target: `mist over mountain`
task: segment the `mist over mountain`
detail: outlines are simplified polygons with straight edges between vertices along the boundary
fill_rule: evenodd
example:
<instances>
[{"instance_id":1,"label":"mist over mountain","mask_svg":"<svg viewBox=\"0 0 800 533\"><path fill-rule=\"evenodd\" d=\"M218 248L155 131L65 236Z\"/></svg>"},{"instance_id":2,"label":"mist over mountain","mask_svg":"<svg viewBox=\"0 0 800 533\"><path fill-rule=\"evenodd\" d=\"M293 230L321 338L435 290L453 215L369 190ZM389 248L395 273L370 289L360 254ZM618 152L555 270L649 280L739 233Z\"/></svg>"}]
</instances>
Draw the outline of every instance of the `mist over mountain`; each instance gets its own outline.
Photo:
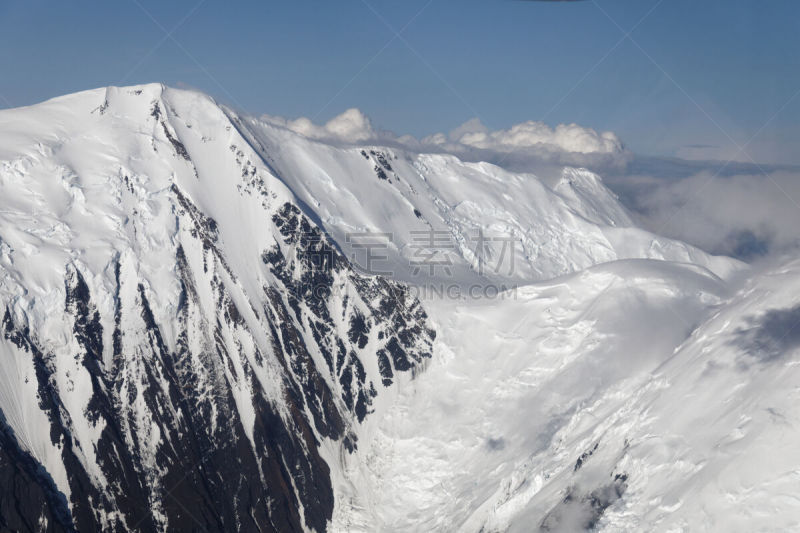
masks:
<instances>
[{"instance_id":1,"label":"mist over mountain","mask_svg":"<svg viewBox=\"0 0 800 533\"><path fill-rule=\"evenodd\" d=\"M586 168L604 177L604 183L615 193L641 226L648 230L684 241L716 254L727 255L747 261L760 261L769 256L795 253L800 245L795 229L800 223L800 170L797 166L754 162L742 154L718 160L702 157L715 155L705 145L695 147L689 158L648 156L631 152L614 132L600 132L575 124L561 124L551 127L541 122L529 121L516 124L507 129L491 131L477 117L446 133L437 133L420 139L374 128L368 116L354 107L319 126L307 118L287 119L266 115L262 119L310 138L341 145L368 142L397 147L416 152L452 154L465 161L488 162L516 173L532 173L547 181L557 180L565 166Z\"/></svg>"}]
</instances>

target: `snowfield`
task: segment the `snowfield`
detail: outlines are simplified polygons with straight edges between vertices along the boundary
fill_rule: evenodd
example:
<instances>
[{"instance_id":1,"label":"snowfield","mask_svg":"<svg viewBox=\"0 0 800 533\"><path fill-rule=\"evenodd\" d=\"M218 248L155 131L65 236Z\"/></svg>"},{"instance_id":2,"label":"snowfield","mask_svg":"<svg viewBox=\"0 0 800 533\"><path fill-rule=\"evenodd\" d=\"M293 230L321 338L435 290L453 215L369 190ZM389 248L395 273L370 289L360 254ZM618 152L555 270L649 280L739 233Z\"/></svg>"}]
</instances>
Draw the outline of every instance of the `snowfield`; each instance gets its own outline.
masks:
<instances>
[{"instance_id":1,"label":"snowfield","mask_svg":"<svg viewBox=\"0 0 800 533\"><path fill-rule=\"evenodd\" d=\"M244 116L198 93L153 85L85 91L0 115L0 529L40 531L177 531L191 529L235 531L784 531L800 529L800 365L800 261L788 259L759 269L639 229L600 177L584 169L565 168L555 183L443 154L418 154L396 147L327 142L304 137L275 121ZM494 286L491 297L447 297L423 288ZM364 237L382 239L370 269L364 266ZM427 268L434 251L447 262Z\"/></svg>"},{"instance_id":2,"label":"snowfield","mask_svg":"<svg viewBox=\"0 0 800 533\"><path fill-rule=\"evenodd\" d=\"M349 483L342 490L349 497L338 504L339 530L509 531L573 531L592 528L603 531L784 531L798 528L800 512L794 490L798 483L797 409L797 361L790 355L800 347L798 295L800 288L800 261L760 274L734 293L710 274L684 265L630 259L602 265L566 277L523 287L497 301L431 302L432 315L441 334L432 363L370 429L371 446L351 459Z\"/></svg>"}]
</instances>

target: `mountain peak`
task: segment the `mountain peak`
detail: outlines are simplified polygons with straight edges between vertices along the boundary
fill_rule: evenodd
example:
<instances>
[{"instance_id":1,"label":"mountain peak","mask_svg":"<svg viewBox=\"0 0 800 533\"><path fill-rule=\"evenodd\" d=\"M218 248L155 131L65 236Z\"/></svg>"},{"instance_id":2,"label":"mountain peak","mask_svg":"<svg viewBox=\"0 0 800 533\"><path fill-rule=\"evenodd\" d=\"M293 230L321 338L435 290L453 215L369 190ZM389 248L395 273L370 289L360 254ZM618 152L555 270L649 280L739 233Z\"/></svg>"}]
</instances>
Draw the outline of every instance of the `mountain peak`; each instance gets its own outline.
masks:
<instances>
[{"instance_id":1,"label":"mountain peak","mask_svg":"<svg viewBox=\"0 0 800 533\"><path fill-rule=\"evenodd\" d=\"M725 305L727 281L743 264L639 229L598 176L585 169L565 168L556 184L483 162L467 162L454 155L336 140L372 131L368 118L352 109L308 135L298 135L289 124L240 115L200 93L151 85L92 90L25 108L0 111L0 464L20 465L0 472L0 497L12 503L14 528L33 513L68 530L210 530L326 530L366 524L363 529L415 529L409 521L424 515L434 530L449 530L456 521L471 530L508 528L510 524L563 524L573 507L592 524L626 494L642 494L644 474L628 461L624 414L636 408L635 398L663 385L652 376L711 310ZM695 349L686 347L681 358L694 371ZM763 335L741 333L741 343L761 343ZM619 417L613 431L593 423ZM459 420L457 440L447 420ZM793 312L769 321L783 325ZM640 424L636 436L652 434Z\"/></svg>"}]
</instances>

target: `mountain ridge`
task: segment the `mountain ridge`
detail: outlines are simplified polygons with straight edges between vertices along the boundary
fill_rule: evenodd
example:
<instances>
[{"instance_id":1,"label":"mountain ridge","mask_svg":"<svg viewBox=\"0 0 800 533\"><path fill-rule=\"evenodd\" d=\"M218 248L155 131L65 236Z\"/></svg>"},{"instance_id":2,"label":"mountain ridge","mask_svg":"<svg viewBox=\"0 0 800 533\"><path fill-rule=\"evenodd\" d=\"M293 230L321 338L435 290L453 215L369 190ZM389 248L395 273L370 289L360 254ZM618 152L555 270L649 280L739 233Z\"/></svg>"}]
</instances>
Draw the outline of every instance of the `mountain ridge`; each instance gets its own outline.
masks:
<instances>
[{"instance_id":1,"label":"mountain ridge","mask_svg":"<svg viewBox=\"0 0 800 533\"><path fill-rule=\"evenodd\" d=\"M726 464L713 447L737 431L752 435L739 421L722 415L691 447L673 446L685 432L698 430L692 414L668 404L706 385L718 392L752 377L741 368L774 376L788 395L795 338L771 334L793 317L791 297L781 297L774 276L793 280L794 262L757 274L743 264L640 229L597 174L567 167L553 183L491 165L362 142L341 144L308 139L276 123L236 113L203 94L151 85L91 90L0 113L0 481L0 524L10 529L55 531L200 529L241 531L518 530L634 529L648 524L662 531L697 516L682 514L679 487L702 494L724 524L719 500L733 493L746 503L746 490L716 489L703 460ZM770 433L756 393L728 399ZM375 249L382 260L364 265L364 236L384 235ZM670 447L651 447L648 435L660 430ZM661 474L674 459L686 467L674 476ZM703 379L710 366L721 368L718 381ZM493 288L473 298L468 287ZM774 407L791 418L790 405ZM638 400L660 407L651 413ZM657 479L660 494L645 482ZM770 357L751 360L760 349Z\"/></svg>"},{"instance_id":2,"label":"mountain ridge","mask_svg":"<svg viewBox=\"0 0 800 533\"><path fill-rule=\"evenodd\" d=\"M425 358L430 335L424 312L397 284L356 274L293 202L291 194L275 179L265 175L257 191L240 194L233 179L210 183L211 193L239 208L232 214L197 187L204 162L163 117L175 111L158 86L91 93L104 101L87 112L102 131L74 137L64 127L48 145L33 141L34 150L3 164L2 184L11 219L2 236L2 282L6 390L13 391L3 406L20 442L25 442L70 502L73 523L78 530L149 530L200 526L206 529L253 529L259 526L281 530L324 529L332 507L329 465L320 455L327 440L333 449L358 445L347 427L367 415L378 386L389 387L395 377ZM348 322L363 312L371 322L366 343L348 334ZM232 156L224 174L245 178ZM313 263L318 256L333 261L320 274ZM74 107L74 98L51 100L53 105ZM378 365L374 353L392 347ZM135 115L136 127L118 128ZM221 131L236 134L222 121ZM44 409L47 397L56 402Z\"/></svg>"}]
</instances>

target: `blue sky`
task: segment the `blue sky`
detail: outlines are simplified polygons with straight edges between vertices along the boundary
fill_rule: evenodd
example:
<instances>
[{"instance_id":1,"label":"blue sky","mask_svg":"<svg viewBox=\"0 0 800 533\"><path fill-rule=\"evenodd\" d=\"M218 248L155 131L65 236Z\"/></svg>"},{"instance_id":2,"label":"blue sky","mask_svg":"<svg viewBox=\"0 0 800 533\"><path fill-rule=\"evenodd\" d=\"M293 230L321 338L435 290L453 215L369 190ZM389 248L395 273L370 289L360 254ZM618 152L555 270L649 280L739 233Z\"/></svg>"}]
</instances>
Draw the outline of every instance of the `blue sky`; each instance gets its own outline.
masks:
<instances>
[{"instance_id":1,"label":"blue sky","mask_svg":"<svg viewBox=\"0 0 800 533\"><path fill-rule=\"evenodd\" d=\"M574 122L601 130L613 130L637 154L682 155L692 150L724 160L759 132L747 149L755 159L769 163L800 163L798 121L800 109L800 63L800 3L790 0L663 0L540 2L505 0L374 0L245 2L116 0L112 2L2 1L0 8L0 107L25 105L58 95L94 87L160 81L169 85L194 87L248 111L324 121L352 106L364 110L376 127L419 136L451 129L477 115L492 130L527 120L543 120L551 124ZM165 34L177 26L170 39Z\"/></svg>"}]
</instances>

